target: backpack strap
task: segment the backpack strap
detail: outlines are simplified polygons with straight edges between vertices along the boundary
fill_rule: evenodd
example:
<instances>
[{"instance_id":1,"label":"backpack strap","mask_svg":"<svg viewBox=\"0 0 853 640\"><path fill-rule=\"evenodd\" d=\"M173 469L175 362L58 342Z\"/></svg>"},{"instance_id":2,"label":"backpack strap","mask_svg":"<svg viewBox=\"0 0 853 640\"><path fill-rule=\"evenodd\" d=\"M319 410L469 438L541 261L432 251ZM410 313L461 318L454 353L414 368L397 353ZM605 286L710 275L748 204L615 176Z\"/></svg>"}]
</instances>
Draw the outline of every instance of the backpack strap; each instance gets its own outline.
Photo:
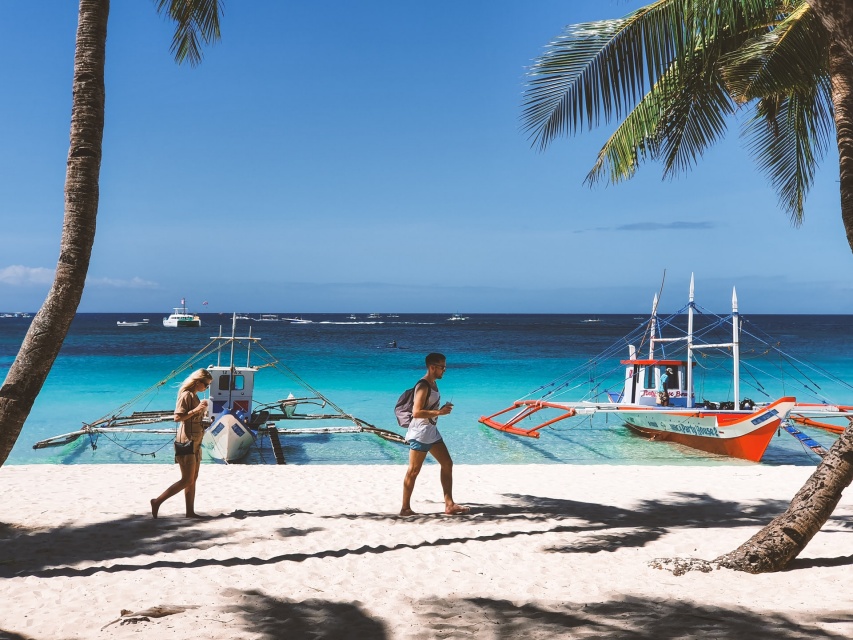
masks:
<instances>
[{"instance_id":1,"label":"backpack strap","mask_svg":"<svg viewBox=\"0 0 853 640\"><path fill-rule=\"evenodd\" d=\"M432 389L431 385L423 378L418 380L413 388L413 401L417 392L418 386L422 383L426 384L428 391L427 398L427 402L429 402L429 397L431 393ZM427 410L434 410L438 407L437 403L434 407L427 406L423 407Z\"/></svg>"}]
</instances>

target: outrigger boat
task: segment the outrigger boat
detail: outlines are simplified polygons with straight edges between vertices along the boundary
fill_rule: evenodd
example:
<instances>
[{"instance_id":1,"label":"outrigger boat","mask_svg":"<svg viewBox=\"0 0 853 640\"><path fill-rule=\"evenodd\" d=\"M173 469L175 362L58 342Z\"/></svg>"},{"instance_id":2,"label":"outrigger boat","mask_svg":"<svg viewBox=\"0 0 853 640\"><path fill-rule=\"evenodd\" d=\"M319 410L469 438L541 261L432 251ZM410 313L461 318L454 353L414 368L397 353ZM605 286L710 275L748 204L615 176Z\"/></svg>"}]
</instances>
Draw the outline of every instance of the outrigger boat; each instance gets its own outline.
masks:
<instances>
[{"instance_id":1,"label":"outrigger boat","mask_svg":"<svg viewBox=\"0 0 853 640\"><path fill-rule=\"evenodd\" d=\"M774 434L783 428L821 456L827 452L822 446L791 425L789 417L809 426L832 426L815 420L813 416L832 417L853 416L853 407L827 403L798 404L795 397L787 396L761 403L740 396L740 357L742 320L739 315L736 291L732 294L732 313L730 317L715 320L698 335L694 330L694 281L691 275L687 316L687 331L676 337L663 337L662 328L677 329L673 322L685 309L664 320L657 316L658 296L654 297L652 314L646 329L645 324L627 338L629 358L619 363L625 367L622 388L619 392L606 391L598 384L593 385L585 400L562 402L558 396L580 386L591 370L605 357L614 356L614 347L578 369L516 401L509 407L479 420L483 425L510 434L538 438L542 429L574 416L592 416L599 413L613 414L630 429L652 439L674 442L705 452L759 462ZM694 382L695 355L722 351L732 358L732 400L716 403L705 401L695 402ZM731 324L731 342L703 342L702 338L725 323ZM648 357L642 358L631 342L640 338L648 341ZM668 347L685 354L683 359L664 356L663 350ZM662 389L662 379L668 368L672 371ZM537 417L531 426L525 421ZM529 397L541 392L537 398Z\"/></svg>"},{"instance_id":2,"label":"outrigger boat","mask_svg":"<svg viewBox=\"0 0 853 640\"><path fill-rule=\"evenodd\" d=\"M205 366L212 375L208 405L207 426L201 448L215 461L230 463L243 459L253 447L262 447L261 439L267 435L277 463L284 464L279 436L308 434L370 433L392 442L405 443L399 434L376 427L346 412L300 378L261 345L260 338L251 336L236 337L236 313L233 319L231 336L212 336L210 342L179 368L128 403L73 432L60 435L34 443L33 449L70 445L86 435L93 449L97 449L98 438L102 436L117 442L118 437L129 438L145 435L172 435L160 448L170 445L178 427L173 423L174 409L129 412L131 408L150 396L170 381L198 367ZM289 394L287 398L267 403L259 403L254 399L255 375L260 369L272 367L300 385L308 393L300 398ZM282 428L275 426L280 422L306 421L322 421L324 426L305 428ZM246 349L246 366L235 364L235 349L238 345ZM300 412L306 406L329 410L323 412ZM252 355L263 362L258 366L252 366ZM222 362L226 349L229 355L227 365ZM172 422L171 426L157 427L153 425ZM216 364L208 364L215 355Z\"/></svg>"}]
</instances>

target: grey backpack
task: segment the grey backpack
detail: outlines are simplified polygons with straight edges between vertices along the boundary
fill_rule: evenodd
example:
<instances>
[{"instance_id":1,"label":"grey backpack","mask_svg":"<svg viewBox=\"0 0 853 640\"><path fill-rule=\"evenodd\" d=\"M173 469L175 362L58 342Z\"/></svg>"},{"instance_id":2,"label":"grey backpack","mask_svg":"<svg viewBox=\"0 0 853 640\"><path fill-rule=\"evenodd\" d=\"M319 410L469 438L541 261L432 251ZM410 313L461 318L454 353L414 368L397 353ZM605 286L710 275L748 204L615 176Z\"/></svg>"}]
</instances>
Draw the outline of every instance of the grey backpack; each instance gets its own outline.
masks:
<instances>
[{"instance_id":1,"label":"grey backpack","mask_svg":"<svg viewBox=\"0 0 853 640\"><path fill-rule=\"evenodd\" d=\"M420 379L413 387L404 391L398 399L394 410L399 426L407 430L412 420L413 405L415 393L418 386L422 383L428 384L425 379Z\"/></svg>"}]
</instances>

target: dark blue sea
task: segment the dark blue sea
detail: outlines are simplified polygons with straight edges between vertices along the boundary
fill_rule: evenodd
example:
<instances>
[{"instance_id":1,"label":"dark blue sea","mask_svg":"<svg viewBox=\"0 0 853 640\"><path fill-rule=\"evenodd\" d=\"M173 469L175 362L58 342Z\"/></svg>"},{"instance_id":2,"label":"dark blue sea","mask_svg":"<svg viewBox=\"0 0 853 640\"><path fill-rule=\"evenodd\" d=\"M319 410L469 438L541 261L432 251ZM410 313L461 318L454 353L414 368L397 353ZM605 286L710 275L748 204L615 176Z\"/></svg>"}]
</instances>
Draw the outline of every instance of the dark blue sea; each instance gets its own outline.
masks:
<instances>
[{"instance_id":1,"label":"dark blue sea","mask_svg":"<svg viewBox=\"0 0 853 640\"><path fill-rule=\"evenodd\" d=\"M618 360L627 358L630 335L649 320L631 315L506 315L470 314L463 320L450 320L448 314L355 315L345 314L301 314L308 323L237 320L237 334L260 337L262 346L294 373L284 377L271 367L258 372L255 400L271 402L289 395L305 396L304 381L346 411L374 425L397 431L393 408L398 395L422 376L424 355L434 350L446 354L449 366L440 385L443 399L454 402L454 413L440 422L440 429L456 462L466 464L753 464L700 453L675 444L648 441L607 416L567 420L545 429L538 440L503 434L478 424L478 419L508 406L516 399L556 390L555 400L579 400L609 390L619 391L624 370ZM163 328L161 313L139 314L79 314L9 459L10 464L172 463L168 436L99 437L94 443L87 437L59 448L33 450L35 441L78 429L81 425L110 414L184 365L220 331L231 334L230 315L202 314L202 328ZM762 315L743 318L741 396L761 402L792 394L802 401L853 404L853 336L851 316ZM283 442L286 461L292 464L404 464L408 450L369 434L287 436ZM697 399L732 400L731 362L723 351L699 357L695 386ZM783 431L771 444L761 464L815 465L818 457ZM0 318L0 374L6 375L31 320L24 318ZM172 409L183 373L137 401L134 410ZM248 463L273 463L272 453L262 447L250 455ZM807 433L827 447L835 437L816 429ZM117 322L144 318L151 319L144 327L120 327ZM713 329L714 317L698 318L696 326ZM672 329L686 319L672 318Z\"/></svg>"}]
</instances>

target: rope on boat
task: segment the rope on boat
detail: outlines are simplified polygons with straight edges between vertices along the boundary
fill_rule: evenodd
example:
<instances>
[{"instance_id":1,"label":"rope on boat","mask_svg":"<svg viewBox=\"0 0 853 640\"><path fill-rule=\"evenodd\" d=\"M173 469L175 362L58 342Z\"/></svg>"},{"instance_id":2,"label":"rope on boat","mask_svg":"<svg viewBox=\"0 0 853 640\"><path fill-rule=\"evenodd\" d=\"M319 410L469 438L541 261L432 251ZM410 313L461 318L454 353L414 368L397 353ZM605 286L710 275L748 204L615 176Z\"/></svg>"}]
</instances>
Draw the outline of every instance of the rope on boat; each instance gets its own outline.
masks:
<instances>
[{"instance_id":1,"label":"rope on boat","mask_svg":"<svg viewBox=\"0 0 853 640\"><path fill-rule=\"evenodd\" d=\"M218 341L214 339L194 354L180 366L171 372L165 377L130 400L126 402L111 412L86 425L90 427L105 422L110 422L115 420L120 417L123 412L144 397L154 392L183 372L192 367L202 358L213 351L209 348Z\"/></svg>"}]
</instances>

